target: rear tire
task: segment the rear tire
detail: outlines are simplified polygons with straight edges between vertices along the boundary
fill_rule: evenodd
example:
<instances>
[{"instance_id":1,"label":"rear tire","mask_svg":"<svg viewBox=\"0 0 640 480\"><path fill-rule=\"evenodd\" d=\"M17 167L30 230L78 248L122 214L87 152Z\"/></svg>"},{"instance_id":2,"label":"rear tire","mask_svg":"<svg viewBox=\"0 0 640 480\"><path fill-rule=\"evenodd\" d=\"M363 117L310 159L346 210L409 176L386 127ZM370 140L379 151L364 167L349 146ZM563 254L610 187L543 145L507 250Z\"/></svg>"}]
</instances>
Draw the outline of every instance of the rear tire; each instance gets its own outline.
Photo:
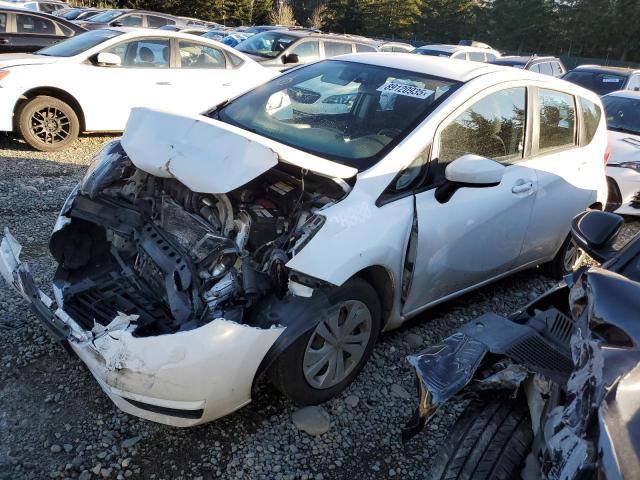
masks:
<instances>
[{"instance_id":1,"label":"rear tire","mask_svg":"<svg viewBox=\"0 0 640 480\"><path fill-rule=\"evenodd\" d=\"M444 480L504 480L519 479L527 456L530 451L533 438L530 416L525 402L509 399L497 400L485 399L472 402L457 421L445 442L445 446L437 456L429 478Z\"/></svg>"},{"instance_id":2,"label":"rear tire","mask_svg":"<svg viewBox=\"0 0 640 480\"><path fill-rule=\"evenodd\" d=\"M324 402L339 394L355 379L370 357L381 327L381 308L378 296L374 288L367 282L357 277L347 281L344 285L328 290L327 295L332 305L340 305L335 325L331 321L334 316L323 320L313 329L298 339L276 359L270 370L270 378L272 383L280 392L299 405L311 405ZM339 360L344 367L339 371L335 366ZM335 342L325 341L327 336L334 338ZM334 335L336 329L344 334ZM353 314L353 323L348 321Z\"/></svg>"},{"instance_id":3,"label":"rear tire","mask_svg":"<svg viewBox=\"0 0 640 480\"><path fill-rule=\"evenodd\" d=\"M62 100L49 96L38 96L28 101L19 111L17 123L18 131L27 144L39 151L52 152L67 148L78 136L80 129L80 124L78 116L72 107Z\"/></svg>"}]
</instances>

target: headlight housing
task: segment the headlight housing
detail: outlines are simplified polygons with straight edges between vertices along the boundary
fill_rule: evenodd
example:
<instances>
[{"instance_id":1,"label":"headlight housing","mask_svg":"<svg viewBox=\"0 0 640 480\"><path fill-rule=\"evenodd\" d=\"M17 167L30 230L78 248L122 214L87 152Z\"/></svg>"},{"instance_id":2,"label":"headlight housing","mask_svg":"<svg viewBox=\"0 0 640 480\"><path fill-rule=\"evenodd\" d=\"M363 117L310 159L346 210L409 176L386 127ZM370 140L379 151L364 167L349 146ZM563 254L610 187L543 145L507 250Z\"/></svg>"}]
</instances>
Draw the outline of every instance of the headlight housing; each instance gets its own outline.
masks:
<instances>
[{"instance_id":1,"label":"headlight housing","mask_svg":"<svg viewBox=\"0 0 640 480\"><path fill-rule=\"evenodd\" d=\"M640 161L632 161L628 162L624 162L617 164L613 164L609 166L612 166L622 168L626 168L634 170L637 172L640 172Z\"/></svg>"},{"instance_id":2,"label":"headlight housing","mask_svg":"<svg viewBox=\"0 0 640 480\"><path fill-rule=\"evenodd\" d=\"M108 143L94 156L84 177L80 185L80 192L88 196L93 199L106 186L122 177L122 169L129 160L118 139Z\"/></svg>"},{"instance_id":3,"label":"headlight housing","mask_svg":"<svg viewBox=\"0 0 640 480\"><path fill-rule=\"evenodd\" d=\"M347 94L333 95L326 98L321 103L328 104L336 104L351 105L354 101L356 97L356 93L350 93L352 94Z\"/></svg>"}]
</instances>

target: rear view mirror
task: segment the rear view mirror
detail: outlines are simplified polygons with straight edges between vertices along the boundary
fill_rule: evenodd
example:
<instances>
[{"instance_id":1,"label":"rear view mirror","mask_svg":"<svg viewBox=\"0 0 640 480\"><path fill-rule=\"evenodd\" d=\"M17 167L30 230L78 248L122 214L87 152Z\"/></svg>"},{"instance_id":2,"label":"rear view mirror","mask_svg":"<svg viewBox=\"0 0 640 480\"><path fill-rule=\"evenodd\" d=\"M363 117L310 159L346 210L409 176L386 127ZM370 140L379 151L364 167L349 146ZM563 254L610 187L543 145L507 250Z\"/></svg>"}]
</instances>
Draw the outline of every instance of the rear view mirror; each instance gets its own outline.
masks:
<instances>
[{"instance_id":1,"label":"rear view mirror","mask_svg":"<svg viewBox=\"0 0 640 480\"><path fill-rule=\"evenodd\" d=\"M481 187L484 186L495 186L501 182L505 167L496 161L476 155L466 154L447 165L445 172L445 176L448 181L461 184Z\"/></svg>"},{"instance_id":2,"label":"rear view mirror","mask_svg":"<svg viewBox=\"0 0 640 480\"><path fill-rule=\"evenodd\" d=\"M99 65L106 66L121 66L121 58L116 54L108 52L102 52L98 54L96 61Z\"/></svg>"},{"instance_id":3,"label":"rear view mirror","mask_svg":"<svg viewBox=\"0 0 640 480\"><path fill-rule=\"evenodd\" d=\"M285 55L281 58L284 64L297 63L299 62L299 58L297 54L293 53L290 53Z\"/></svg>"},{"instance_id":4,"label":"rear view mirror","mask_svg":"<svg viewBox=\"0 0 640 480\"><path fill-rule=\"evenodd\" d=\"M613 249L612 244L620 229L624 222L623 218L619 215L607 212L597 211L587 211L576 216L572 222L571 231L573 239L577 245L588 253L592 258L601 263L605 262L614 256L618 252Z\"/></svg>"}]
</instances>

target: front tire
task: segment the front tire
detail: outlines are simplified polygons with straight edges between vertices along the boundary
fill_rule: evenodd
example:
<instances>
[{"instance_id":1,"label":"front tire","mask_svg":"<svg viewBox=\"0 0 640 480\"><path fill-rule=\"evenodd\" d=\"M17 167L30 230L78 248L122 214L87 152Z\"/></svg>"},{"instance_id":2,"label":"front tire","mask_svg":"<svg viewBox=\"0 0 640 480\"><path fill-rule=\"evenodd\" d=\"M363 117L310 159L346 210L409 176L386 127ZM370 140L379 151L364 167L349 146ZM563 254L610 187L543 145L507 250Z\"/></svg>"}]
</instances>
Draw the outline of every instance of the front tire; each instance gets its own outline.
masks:
<instances>
[{"instance_id":1,"label":"front tire","mask_svg":"<svg viewBox=\"0 0 640 480\"><path fill-rule=\"evenodd\" d=\"M329 290L327 294L332 305L336 307L327 318L321 319L317 326L297 340L277 358L270 371L271 381L278 390L297 404L310 405L325 402L343 391L355 378L367 362L379 334L381 323L381 307L377 293L370 284L359 278L353 278L340 287Z\"/></svg>"},{"instance_id":2,"label":"front tire","mask_svg":"<svg viewBox=\"0 0 640 480\"><path fill-rule=\"evenodd\" d=\"M80 124L77 114L71 106L62 100L49 96L37 96L26 103L20 110L18 116L18 131L27 144L39 151L52 152L67 148L78 136L80 129Z\"/></svg>"},{"instance_id":3,"label":"front tire","mask_svg":"<svg viewBox=\"0 0 640 480\"><path fill-rule=\"evenodd\" d=\"M525 402L511 399L495 400L474 400L457 421L445 442L445 446L438 455L435 461L430 478L444 480L509 480L519 478L527 456L530 451L533 438L530 416Z\"/></svg>"},{"instance_id":4,"label":"front tire","mask_svg":"<svg viewBox=\"0 0 640 480\"><path fill-rule=\"evenodd\" d=\"M553 260L547 264L543 266L547 275L554 279L560 280L565 276L570 274L582 265L582 264L586 258L586 254L583 250L579 248L570 235L569 235L558 252Z\"/></svg>"}]
</instances>

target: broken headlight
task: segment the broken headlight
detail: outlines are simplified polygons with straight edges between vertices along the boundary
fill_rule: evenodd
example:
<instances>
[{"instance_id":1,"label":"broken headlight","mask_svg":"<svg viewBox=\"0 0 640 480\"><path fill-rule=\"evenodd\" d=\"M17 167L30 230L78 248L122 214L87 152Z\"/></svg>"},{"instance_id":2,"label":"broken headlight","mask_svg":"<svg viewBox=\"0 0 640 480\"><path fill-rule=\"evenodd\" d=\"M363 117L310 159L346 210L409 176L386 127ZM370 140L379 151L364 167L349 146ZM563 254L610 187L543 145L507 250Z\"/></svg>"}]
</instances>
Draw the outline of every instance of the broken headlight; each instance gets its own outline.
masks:
<instances>
[{"instance_id":1,"label":"broken headlight","mask_svg":"<svg viewBox=\"0 0 640 480\"><path fill-rule=\"evenodd\" d=\"M120 178L122 173L123 164L128 158L118 139L108 143L94 156L84 177L81 183L80 189L81 193L88 196L92 199L105 187Z\"/></svg>"},{"instance_id":2,"label":"broken headlight","mask_svg":"<svg viewBox=\"0 0 640 480\"><path fill-rule=\"evenodd\" d=\"M327 217L317 214L313 214L300 228L297 240L293 248L294 254L298 254L311 240L317 233L325 223Z\"/></svg>"}]
</instances>

